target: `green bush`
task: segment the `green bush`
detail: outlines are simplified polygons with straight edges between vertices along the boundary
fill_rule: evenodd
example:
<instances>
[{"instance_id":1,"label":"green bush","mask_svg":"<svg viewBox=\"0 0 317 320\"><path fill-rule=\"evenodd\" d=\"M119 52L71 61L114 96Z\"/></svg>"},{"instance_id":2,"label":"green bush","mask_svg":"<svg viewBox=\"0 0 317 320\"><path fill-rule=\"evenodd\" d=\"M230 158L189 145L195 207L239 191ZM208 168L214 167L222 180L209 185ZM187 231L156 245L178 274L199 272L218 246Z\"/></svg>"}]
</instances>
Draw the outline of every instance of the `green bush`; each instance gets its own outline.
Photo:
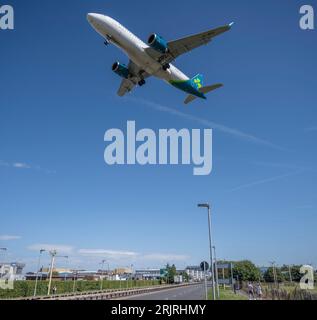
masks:
<instances>
[{"instance_id":1,"label":"green bush","mask_svg":"<svg viewBox=\"0 0 317 320\"><path fill-rule=\"evenodd\" d=\"M0 289L0 299L14 298L27 297L32 297L34 292L35 281L15 281L13 290L6 290ZM149 286L156 285L160 284L159 281L145 280L131 280L127 281L103 281L103 290L112 289L126 288L137 287L144 287ZM75 292L100 291L100 281L90 281L80 280L76 281L75 288ZM74 285L74 281L69 280L67 281L52 281L51 288L57 287L56 294L71 293L73 292ZM37 288L37 296L42 296L47 295L48 285L48 281L39 281Z\"/></svg>"}]
</instances>

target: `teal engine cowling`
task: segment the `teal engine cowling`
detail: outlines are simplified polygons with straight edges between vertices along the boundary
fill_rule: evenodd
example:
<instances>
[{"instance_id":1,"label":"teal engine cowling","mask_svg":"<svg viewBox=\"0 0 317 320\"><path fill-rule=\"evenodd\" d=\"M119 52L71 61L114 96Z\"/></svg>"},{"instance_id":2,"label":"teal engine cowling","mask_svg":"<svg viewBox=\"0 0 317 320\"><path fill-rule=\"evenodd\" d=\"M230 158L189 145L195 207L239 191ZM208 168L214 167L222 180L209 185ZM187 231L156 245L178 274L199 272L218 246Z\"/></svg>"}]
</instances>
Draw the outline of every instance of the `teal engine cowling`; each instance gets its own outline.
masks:
<instances>
[{"instance_id":1,"label":"teal engine cowling","mask_svg":"<svg viewBox=\"0 0 317 320\"><path fill-rule=\"evenodd\" d=\"M115 62L112 67L112 71L113 71L118 75L123 78L128 79L130 74L129 70L126 65L122 64L119 62Z\"/></svg>"},{"instance_id":2,"label":"teal engine cowling","mask_svg":"<svg viewBox=\"0 0 317 320\"><path fill-rule=\"evenodd\" d=\"M164 54L168 52L168 44L166 40L160 36L156 34L151 34L148 40L148 44L154 49Z\"/></svg>"}]
</instances>

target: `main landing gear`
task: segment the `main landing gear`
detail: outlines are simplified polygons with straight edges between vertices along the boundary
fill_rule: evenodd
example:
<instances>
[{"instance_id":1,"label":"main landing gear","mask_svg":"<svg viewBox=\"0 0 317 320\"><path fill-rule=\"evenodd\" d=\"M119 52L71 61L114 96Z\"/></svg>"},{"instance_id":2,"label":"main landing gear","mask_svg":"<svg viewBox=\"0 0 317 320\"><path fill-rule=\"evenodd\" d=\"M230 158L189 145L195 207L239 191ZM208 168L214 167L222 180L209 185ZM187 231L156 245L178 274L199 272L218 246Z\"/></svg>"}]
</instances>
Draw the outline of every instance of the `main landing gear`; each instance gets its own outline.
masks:
<instances>
[{"instance_id":1,"label":"main landing gear","mask_svg":"<svg viewBox=\"0 0 317 320\"><path fill-rule=\"evenodd\" d=\"M166 71L169 69L170 69L170 64L166 63L168 64L164 64L162 67L163 70Z\"/></svg>"},{"instance_id":2,"label":"main landing gear","mask_svg":"<svg viewBox=\"0 0 317 320\"><path fill-rule=\"evenodd\" d=\"M145 85L146 81L143 79L138 82L138 83L140 87L144 85Z\"/></svg>"}]
</instances>

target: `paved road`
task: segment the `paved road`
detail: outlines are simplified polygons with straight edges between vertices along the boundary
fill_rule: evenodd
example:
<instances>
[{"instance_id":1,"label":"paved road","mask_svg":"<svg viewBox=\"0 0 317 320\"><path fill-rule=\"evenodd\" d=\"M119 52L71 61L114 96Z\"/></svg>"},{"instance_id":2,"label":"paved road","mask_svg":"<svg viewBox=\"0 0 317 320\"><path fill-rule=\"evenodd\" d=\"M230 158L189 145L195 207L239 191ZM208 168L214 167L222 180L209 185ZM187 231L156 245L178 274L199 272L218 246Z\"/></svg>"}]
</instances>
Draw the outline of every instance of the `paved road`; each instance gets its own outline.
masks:
<instances>
[{"instance_id":1,"label":"paved road","mask_svg":"<svg viewBox=\"0 0 317 320\"><path fill-rule=\"evenodd\" d=\"M205 295L204 286L202 283L197 285L191 285L187 287L182 287L173 289L169 289L151 293L149 293L122 298L119 300L205 300Z\"/></svg>"}]
</instances>

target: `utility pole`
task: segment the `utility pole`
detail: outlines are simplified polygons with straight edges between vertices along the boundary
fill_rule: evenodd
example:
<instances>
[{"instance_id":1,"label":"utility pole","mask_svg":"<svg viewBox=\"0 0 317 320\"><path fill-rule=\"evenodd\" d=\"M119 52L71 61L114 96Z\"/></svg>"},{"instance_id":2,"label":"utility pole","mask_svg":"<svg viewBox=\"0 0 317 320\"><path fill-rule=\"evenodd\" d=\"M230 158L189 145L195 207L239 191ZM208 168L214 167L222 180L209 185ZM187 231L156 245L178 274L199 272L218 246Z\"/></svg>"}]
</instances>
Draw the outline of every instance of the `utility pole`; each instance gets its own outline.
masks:
<instances>
[{"instance_id":1,"label":"utility pole","mask_svg":"<svg viewBox=\"0 0 317 320\"><path fill-rule=\"evenodd\" d=\"M208 300L208 295L207 280L206 269L206 265L203 261L204 280L205 288L205 299Z\"/></svg>"},{"instance_id":2,"label":"utility pole","mask_svg":"<svg viewBox=\"0 0 317 320\"><path fill-rule=\"evenodd\" d=\"M105 264L106 260L102 260L101 265L102 263L101 278L100 287L100 291L104 290L103 289L103 279L104 269L103 271L104 267L104 262Z\"/></svg>"},{"instance_id":3,"label":"utility pole","mask_svg":"<svg viewBox=\"0 0 317 320\"><path fill-rule=\"evenodd\" d=\"M68 274L69 264L69 260L67 255L66 265L67 267L65 269L64 278L64 282L66 282Z\"/></svg>"},{"instance_id":4,"label":"utility pole","mask_svg":"<svg viewBox=\"0 0 317 320\"><path fill-rule=\"evenodd\" d=\"M57 251L55 250L53 250L49 252L51 256L51 260L49 276L49 281L47 295L50 295L51 290L51 286L53 270L54 266L55 258L57 254Z\"/></svg>"},{"instance_id":5,"label":"utility pole","mask_svg":"<svg viewBox=\"0 0 317 320\"><path fill-rule=\"evenodd\" d=\"M51 260L49 276L49 280L48 291L47 295L50 295L51 287L52 278L54 266L55 260L55 258L59 257L60 258L64 258L68 259L68 256L57 256L57 252L56 250L52 250L49 252L51 256Z\"/></svg>"},{"instance_id":6,"label":"utility pole","mask_svg":"<svg viewBox=\"0 0 317 320\"><path fill-rule=\"evenodd\" d=\"M225 278L225 270L226 269L222 268L222 273L223 285L223 289L225 289L225 280L224 282Z\"/></svg>"},{"instance_id":7,"label":"utility pole","mask_svg":"<svg viewBox=\"0 0 317 320\"><path fill-rule=\"evenodd\" d=\"M219 287L218 272L217 262L216 253L216 248L217 247L213 246L214 252L215 269L215 278L216 282L217 294L218 300L220 297Z\"/></svg>"},{"instance_id":8,"label":"utility pole","mask_svg":"<svg viewBox=\"0 0 317 320\"><path fill-rule=\"evenodd\" d=\"M273 276L275 288L277 285L277 276L275 266L275 261L271 261L273 262L270 262L272 266Z\"/></svg>"},{"instance_id":9,"label":"utility pole","mask_svg":"<svg viewBox=\"0 0 317 320\"><path fill-rule=\"evenodd\" d=\"M132 264L130 265L131 271L131 288L133 288L133 269L134 265Z\"/></svg>"},{"instance_id":10,"label":"utility pole","mask_svg":"<svg viewBox=\"0 0 317 320\"><path fill-rule=\"evenodd\" d=\"M73 289L73 293L75 293L76 284L78 276L78 270L74 270L74 274Z\"/></svg>"},{"instance_id":11,"label":"utility pole","mask_svg":"<svg viewBox=\"0 0 317 320\"><path fill-rule=\"evenodd\" d=\"M41 257L42 253L46 250L44 249L40 249L38 260L37 272L36 277L34 292L34 297L36 296L37 292L38 279L40 266Z\"/></svg>"},{"instance_id":12,"label":"utility pole","mask_svg":"<svg viewBox=\"0 0 317 320\"><path fill-rule=\"evenodd\" d=\"M212 230L211 219L210 206L207 202L206 204L198 204L198 207L201 208L207 208L208 212L208 221L209 239L209 249L210 259L212 278L212 284L213 296L213 300L216 300L215 283L214 267L212 249Z\"/></svg>"},{"instance_id":13,"label":"utility pole","mask_svg":"<svg viewBox=\"0 0 317 320\"><path fill-rule=\"evenodd\" d=\"M291 265L288 266L289 272L289 279L291 283L293 282L292 278Z\"/></svg>"}]
</instances>

